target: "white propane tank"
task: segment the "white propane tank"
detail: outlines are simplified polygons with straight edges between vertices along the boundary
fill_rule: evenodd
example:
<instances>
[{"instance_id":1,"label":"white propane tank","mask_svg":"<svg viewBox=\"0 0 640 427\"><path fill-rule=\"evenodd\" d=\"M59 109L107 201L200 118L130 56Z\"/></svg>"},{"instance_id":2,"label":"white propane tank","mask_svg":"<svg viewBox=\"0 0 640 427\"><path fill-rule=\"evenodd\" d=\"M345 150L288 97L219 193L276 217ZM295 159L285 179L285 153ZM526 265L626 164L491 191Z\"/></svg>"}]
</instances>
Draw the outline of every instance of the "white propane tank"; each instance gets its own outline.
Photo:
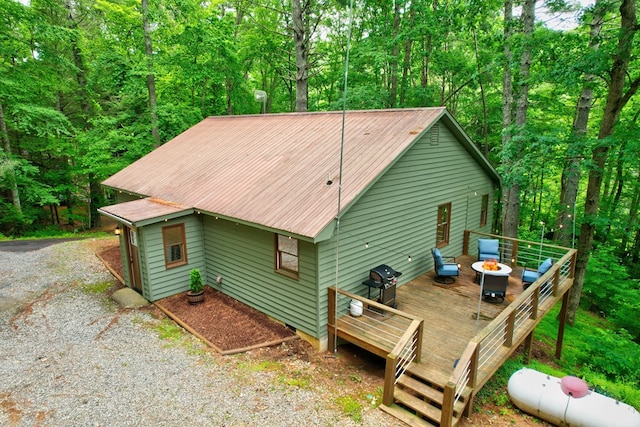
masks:
<instances>
[{"instance_id":1,"label":"white propane tank","mask_svg":"<svg viewBox=\"0 0 640 427\"><path fill-rule=\"evenodd\" d=\"M593 391L585 391L580 385L578 379L565 377L563 380L528 368L523 368L513 373L508 382L508 393L513 403L522 410L556 425L576 427L601 427L605 426L626 427L640 427L640 413L631 406Z\"/></svg>"},{"instance_id":2,"label":"white propane tank","mask_svg":"<svg viewBox=\"0 0 640 427\"><path fill-rule=\"evenodd\" d=\"M350 314L355 317L361 316L363 313L363 305L362 301L356 300L351 300L350 305Z\"/></svg>"}]
</instances>

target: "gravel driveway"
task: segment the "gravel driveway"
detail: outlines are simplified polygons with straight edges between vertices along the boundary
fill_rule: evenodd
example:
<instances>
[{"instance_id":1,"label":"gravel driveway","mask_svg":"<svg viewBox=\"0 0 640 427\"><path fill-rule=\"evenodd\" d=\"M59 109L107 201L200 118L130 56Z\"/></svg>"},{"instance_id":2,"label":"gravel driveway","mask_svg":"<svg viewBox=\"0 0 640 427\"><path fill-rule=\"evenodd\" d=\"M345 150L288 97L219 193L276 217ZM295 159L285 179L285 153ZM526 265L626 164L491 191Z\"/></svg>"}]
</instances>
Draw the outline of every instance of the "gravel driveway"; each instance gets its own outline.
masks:
<instances>
[{"instance_id":1,"label":"gravel driveway","mask_svg":"<svg viewBox=\"0 0 640 427\"><path fill-rule=\"evenodd\" d=\"M29 252L6 252L0 246L0 426L268 426L337 425L396 426L403 425L380 411L365 408L362 422L356 422L331 403L336 399L323 387L317 387L312 383L304 388L282 379L283 373L276 369L263 369L248 356L224 357L210 354L198 341L185 334L177 341L161 337L159 332L161 323L149 310L121 310L104 291L114 279L93 253L90 240L62 243ZM288 368L312 374L314 367L298 361L284 361Z\"/></svg>"}]
</instances>

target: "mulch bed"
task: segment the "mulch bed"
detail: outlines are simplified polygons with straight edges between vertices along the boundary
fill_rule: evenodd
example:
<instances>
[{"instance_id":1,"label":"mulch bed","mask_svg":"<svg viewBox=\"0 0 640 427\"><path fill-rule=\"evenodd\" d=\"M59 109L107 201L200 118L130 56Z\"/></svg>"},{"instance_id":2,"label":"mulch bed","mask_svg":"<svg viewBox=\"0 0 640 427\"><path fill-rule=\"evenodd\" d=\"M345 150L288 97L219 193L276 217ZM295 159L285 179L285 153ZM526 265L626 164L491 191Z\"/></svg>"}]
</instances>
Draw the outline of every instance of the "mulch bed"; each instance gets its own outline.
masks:
<instances>
[{"instance_id":1,"label":"mulch bed","mask_svg":"<svg viewBox=\"0 0 640 427\"><path fill-rule=\"evenodd\" d=\"M197 305L188 305L185 292L155 302L156 306L184 328L205 342L221 354L231 354L245 351L256 348L274 345L287 341L298 338L296 334L291 330L260 312L212 288L205 286L205 301ZM123 270L119 246L116 242L109 246L96 249L97 255L114 275L123 283Z\"/></svg>"},{"instance_id":2,"label":"mulch bed","mask_svg":"<svg viewBox=\"0 0 640 427\"><path fill-rule=\"evenodd\" d=\"M204 340L222 354L231 354L245 351L255 348L279 344L282 342L297 338L296 334L291 330L260 312L210 287L205 286L205 302L195 305L190 305L187 301L185 292L157 301L156 305L185 328Z\"/></svg>"}]
</instances>

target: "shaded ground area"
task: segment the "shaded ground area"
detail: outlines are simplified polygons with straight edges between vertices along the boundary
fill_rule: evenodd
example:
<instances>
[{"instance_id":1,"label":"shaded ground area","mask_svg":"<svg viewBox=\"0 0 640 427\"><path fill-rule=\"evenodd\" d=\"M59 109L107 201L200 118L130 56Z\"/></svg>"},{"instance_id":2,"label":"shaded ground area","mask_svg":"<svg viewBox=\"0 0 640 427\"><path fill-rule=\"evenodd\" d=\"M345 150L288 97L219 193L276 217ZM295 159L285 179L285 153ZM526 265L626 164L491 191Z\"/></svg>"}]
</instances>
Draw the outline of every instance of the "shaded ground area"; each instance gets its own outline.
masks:
<instances>
[{"instance_id":1,"label":"shaded ground area","mask_svg":"<svg viewBox=\"0 0 640 427\"><path fill-rule=\"evenodd\" d=\"M231 354L263 346L275 345L296 337L294 332L260 312L224 294L205 285L205 301L197 305L188 305L185 292L157 301L156 305L174 320L195 335L202 339L221 354ZM115 245L99 248L97 254L114 274L120 278L124 277L119 245Z\"/></svg>"}]
</instances>

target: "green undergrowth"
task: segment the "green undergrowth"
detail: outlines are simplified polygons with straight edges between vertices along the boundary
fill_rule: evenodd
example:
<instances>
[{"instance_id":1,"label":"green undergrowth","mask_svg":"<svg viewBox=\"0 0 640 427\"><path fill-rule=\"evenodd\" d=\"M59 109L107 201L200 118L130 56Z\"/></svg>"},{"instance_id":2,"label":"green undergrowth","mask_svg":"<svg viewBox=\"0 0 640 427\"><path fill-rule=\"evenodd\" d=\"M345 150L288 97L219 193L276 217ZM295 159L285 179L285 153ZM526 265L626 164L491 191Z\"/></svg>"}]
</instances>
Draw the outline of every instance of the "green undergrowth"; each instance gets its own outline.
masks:
<instances>
[{"instance_id":1,"label":"green undergrowth","mask_svg":"<svg viewBox=\"0 0 640 427\"><path fill-rule=\"evenodd\" d=\"M215 363L215 359L211 354L206 345L186 331L170 319L165 318L160 321L151 321L139 319L135 320L144 326L156 332L161 340L165 341L169 347L176 346L183 348L190 354L200 356L205 363Z\"/></svg>"},{"instance_id":2,"label":"green undergrowth","mask_svg":"<svg viewBox=\"0 0 640 427\"><path fill-rule=\"evenodd\" d=\"M360 399L354 397L350 395L344 395L336 398L335 403L338 407L340 411L356 422L363 422L363 406Z\"/></svg>"},{"instance_id":3,"label":"green undergrowth","mask_svg":"<svg viewBox=\"0 0 640 427\"><path fill-rule=\"evenodd\" d=\"M85 292L91 294L100 294L105 292L113 286L113 282L109 281L102 281L104 282L89 283L81 285L81 289Z\"/></svg>"},{"instance_id":4,"label":"green undergrowth","mask_svg":"<svg viewBox=\"0 0 640 427\"><path fill-rule=\"evenodd\" d=\"M113 236L113 233L104 231L70 231L58 228L56 225L39 230L30 231L18 236L7 236L0 233L0 241L17 240L51 239L54 238L100 238Z\"/></svg>"},{"instance_id":5,"label":"green undergrowth","mask_svg":"<svg viewBox=\"0 0 640 427\"><path fill-rule=\"evenodd\" d=\"M522 356L517 356L507 361L487 383L476 397L476 405L483 405L489 403L501 406L511 407L507 392L507 384L510 377L514 372L525 366L559 378L569 375L580 377L587 382L592 390L628 404L640 410L640 366L637 362L640 358L640 346L632 340L624 331L613 329L607 321L584 310L579 310L574 327L566 325L561 359L555 359L555 346L558 330L558 305L539 323L533 338L542 343L541 347L546 352L549 363L532 358L530 365L524 365Z\"/></svg>"}]
</instances>

